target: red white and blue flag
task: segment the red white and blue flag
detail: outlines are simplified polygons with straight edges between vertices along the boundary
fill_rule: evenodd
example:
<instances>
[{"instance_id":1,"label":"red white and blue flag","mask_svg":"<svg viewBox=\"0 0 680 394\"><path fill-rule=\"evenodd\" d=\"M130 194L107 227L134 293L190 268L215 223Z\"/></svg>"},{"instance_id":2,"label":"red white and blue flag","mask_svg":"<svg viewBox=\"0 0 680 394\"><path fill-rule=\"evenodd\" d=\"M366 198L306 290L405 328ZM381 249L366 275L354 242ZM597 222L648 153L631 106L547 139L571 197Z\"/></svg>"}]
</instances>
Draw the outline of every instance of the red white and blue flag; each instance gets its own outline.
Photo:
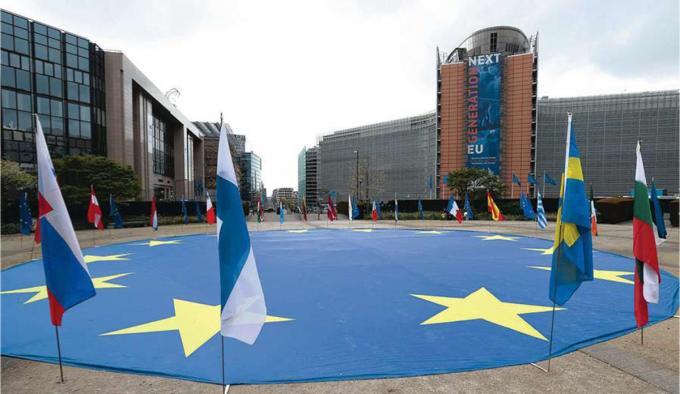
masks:
<instances>
[{"instance_id":1,"label":"red white and blue flag","mask_svg":"<svg viewBox=\"0 0 680 394\"><path fill-rule=\"evenodd\" d=\"M156 204L156 200L155 195L152 199L151 209L150 214L150 224L155 231L158 229L158 218Z\"/></svg>"},{"instance_id":2,"label":"red white and blue flag","mask_svg":"<svg viewBox=\"0 0 680 394\"><path fill-rule=\"evenodd\" d=\"M60 327L64 312L70 308L94 296L95 290L60 190L39 119L36 114L36 131L35 135L38 171L38 193L40 233L40 238L36 241L42 243L43 262L52 324Z\"/></svg>"},{"instance_id":3,"label":"red white and blue flag","mask_svg":"<svg viewBox=\"0 0 680 394\"><path fill-rule=\"evenodd\" d=\"M219 140L216 184L217 188L217 229L221 292L221 335L237 339L248 344L253 344L259 335L266 317L266 305L243 211L239 189L228 144L226 129L222 126Z\"/></svg>"},{"instance_id":4,"label":"red white and blue flag","mask_svg":"<svg viewBox=\"0 0 680 394\"><path fill-rule=\"evenodd\" d=\"M93 186L91 186L91 191L90 202L87 215L88 222L93 224L96 229L103 230L104 228L102 218L103 215L96 196Z\"/></svg>"}]
</instances>

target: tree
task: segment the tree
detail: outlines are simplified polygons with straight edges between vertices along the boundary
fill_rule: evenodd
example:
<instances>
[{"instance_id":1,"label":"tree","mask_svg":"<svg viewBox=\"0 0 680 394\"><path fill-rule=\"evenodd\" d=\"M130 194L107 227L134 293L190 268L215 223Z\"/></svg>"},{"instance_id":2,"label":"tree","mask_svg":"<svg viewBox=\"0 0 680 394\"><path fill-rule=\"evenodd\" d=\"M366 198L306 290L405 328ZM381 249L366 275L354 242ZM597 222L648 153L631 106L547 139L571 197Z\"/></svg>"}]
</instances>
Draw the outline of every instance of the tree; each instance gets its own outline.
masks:
<instances>
[{"instance_id":1,"label":"tree","mask_svg":"<svg viewBox=\"0 0 680 394\"><path fill-rule=\"evenodd\" d=\"M53 160L54 164L63 197L67 203L83 203L89 201L90 185L93 185L100 200L105 200L111 194L119 200L133 199L137 198L141 189L139 180L130 166L123 166L103 156L75 155Z\"/></svg>"},{"instance_id":2,"label":"tree","mask_svg":"<svg viewBox=\"0 0 680 394\"><path fill-rule=\"evenodd\" d=\"M2 160L0 166L2 200L10 202L17 201L23 191L34 189L36 186L36 180L35 176L22 169L19 164L15 162Z\"/></svg>"},{"instance_id":3,"label":"tree","mask_svg":"<svg viewBox=\"0 0 680 394\"><path fill-rule=\"evenodd\" d=\"M463 198L469 191L471 199L482 199L488 190L495 196L502 196L506 188L499 176L492 173L486 169L480 168L462 168L449 172L448 177L447 185L459 198Z\"/></svg>"}]
</instances>

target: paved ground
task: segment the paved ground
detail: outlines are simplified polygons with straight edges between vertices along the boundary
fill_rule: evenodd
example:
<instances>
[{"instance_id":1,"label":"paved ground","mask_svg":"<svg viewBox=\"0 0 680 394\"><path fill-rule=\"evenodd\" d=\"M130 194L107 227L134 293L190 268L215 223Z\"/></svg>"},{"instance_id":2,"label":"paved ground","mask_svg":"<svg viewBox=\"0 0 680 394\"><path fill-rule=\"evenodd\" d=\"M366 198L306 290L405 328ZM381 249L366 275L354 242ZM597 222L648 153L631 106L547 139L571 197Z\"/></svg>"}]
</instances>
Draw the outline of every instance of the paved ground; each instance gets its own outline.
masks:
<instances>
[{"instance_id":1,"label":"paved ground","mask_svg":"<svg viewBox=\"0 0 680 394\"><path fill-rule=\"evenodd\" d=\"M297 384L233 386L230 393L394 393L507 392L518 393L575 392L678 393L679 319L674 318L645 330L644 345L640 345L640 335L635 333L577 351L553 360L551 372L547 374L530 365L469 372L407 378ZM219 386L163 378L124 374L75 368L65 368L66 384L58 384L58 369L55 365L2 357L1 390L8 393L201 393L219 393ZM395 227L440 228L511 233L551 239L553 227L544 232L536 230L534 223L520 222L490 223L483 221L462 224L436 221L405 221ZM632 252L632 224L600 225L600 236L594 240L596 248L630 256ZM342 221L330 224L325 221L299 222L290 214L284 226L279 225L277 216L269 214L265 223L257 223L250 218L249 225L251 231L324 227L372 227L373 223ZM28 237L22 242L19 236L2 236L2 269L39 256L39 249L32 250ZM139 229L107 230L96 234L94 245L151 238L155 234L148 227ZM660 247L659 254L662 268L677 276L679 252L678 229L670 227L669 240ZM204 225L162 226L155 235L161 237L214 231L214 227ZM79 231L78 236L83 247L93 246L93 231ZM394 223L379 223L376 228L395 228Z\"/></svg>"}]
</instances>

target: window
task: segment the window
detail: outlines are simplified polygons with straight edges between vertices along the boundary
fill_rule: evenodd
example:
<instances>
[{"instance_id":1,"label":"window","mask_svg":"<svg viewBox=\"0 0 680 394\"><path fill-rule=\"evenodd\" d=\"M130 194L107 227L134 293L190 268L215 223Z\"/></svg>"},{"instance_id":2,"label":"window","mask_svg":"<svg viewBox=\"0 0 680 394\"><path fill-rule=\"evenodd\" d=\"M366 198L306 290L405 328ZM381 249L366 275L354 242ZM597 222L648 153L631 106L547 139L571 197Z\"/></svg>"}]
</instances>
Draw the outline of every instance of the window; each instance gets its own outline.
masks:
<instances>
[{"instance_id":1,"label":"window","mask_svg":"<svg viewBox=\"0 0 680 394\"><path fill-rule=\"evenodd\" d=\"M16 88L21 90L30 91L30 74L28 71L20 70L16 70Z\"/></svg>"},{"instance_id":2,"label":"window","mask_svg":"<svg viewBox=\"0 0 680 394\"><path fill-rule=\"evenodd\" d=\"M12 109L16 108L16 94L14 91L8 90L2 90L2 107L4 108L8 108Z\"/></svg>"},{"instance_id":3,"label":"window","mask_svg":"<svg viewBox=\"0 0 680 394\"><path fill-rule=\"evenodd\" d=\"M69 136L72 137L80 137L80 122L76 120L70 119L68 120L68 124Z\"/></svg>"},{"instance_id":4,"label":"window","mask_svg":"<svg viewBox=\"0 0 680 394\"><path fill-rule=\"evenodd\" d=\"M46 46L38 44L35 44L35 57L45 60L49 60Z\"/></svg>"},{"instance_id":5,"label":"window","mask_svg":"<svg viewBox=\"0 0 680 394\"><path fill-rule=\"evenodd\" d=\"M28 55L29 54L29 50L28 41L24 39L21 39L17 37L15 37L14 42L15 51L24 54Z\"/></svg>"},{"instance_id":6,"label":"window","mask_svg":"<svg viewBox=\"0 0 680 394\"><path fill-rule=\"evenodd\" d=\"M14 69L10 67L6 66L2 66L0 72L1 80L1 84L4 86L15 87L16 85Z\"/></svg>"},{"instance_id":7,"label":"window","mask_svg":"<svg viewBox=\"0 0 680 394\"><path fill-rule=\"evenodd\" d=\"M49 78L46 76L37 74L35 75L36 83L36 89L37 93L48 95L49 95Z\"/></svg>"},{"instance_id":8,"label":"window","mask_svg":"<svg viewBox=\"0 0 680 394\"><path fill-rule=\"evenodd\" d=\"M78 95L78 85L72 82L67 82L67 98L70 100L74 100L78 101L79 100Z\"/></svg>"},{"instance_id":9,"label":"window","mask_svg":"<svg viewBox=\"0 0 680 394\"><path fill-rule=\"evenodd\" d=\"M81 101L89 103L90 101L90 92L89 87L84 85L80 85L79 88L80 95L80 99Z\"/></svg>"},{"instance_id":10,"label":"window","mask_svg":"<svg viewBox=\"0 0 680 394\"><path fill-rule=\"evenodd\" d=\"M59 97L62 97L62 93L63 89L61 80L56 78L50 78L50 89L51 95Z\"/></svg>"},{"instance_id":11,"label":"window","mask_svg":"<svg viewBox=\"0 0 680 394\"><path fill-rule=\"evenodd\" d=\"M2 111L2 126L3 128L12 129L16 129L17 125L17 113L15 110L3 108Z\"/></svg>"},{"instance_id":12,"label":"window","mask_svg":"<svg viewBox=\"0 0 680 394\"><path fill-rule=\"evenodd\" d=\"M57 49L49 48L49 60L52 62L57 63L61 63L61 54L59 50Z\"/></svg>"},{"instance_id":13,"label":"window","mask_svg":"<svg viewBox=\"0 0 680 394\"><path fill-rule=\"evenodd\" d=\"M51 113L53 116L57 116L62 117L63 115L62 102L59 100L51 100Z\"/></svg>"},{"instance_id":14,"label":"window","mask_svg":"<svg viewBox=\"0 0 680 394\"><path fill-rule=\"evenodd\" d=\"M52 130L52 134L61 136L64 135L64 127L63 118L57 117L51 117Z\"/></svg>"},{"instance_id":15,"label":"window","mask_svg":"<svg viewBox=\"0 0 680 394\"><path fill-rule=\"evenodd\" d=\"M90 121L90 107L88 106L80 106L80 119L84 121Z\"/></svg>"},{"instance_id":16,"label":"window","mask_svg":"<svg viewBox=\"0 0 680 394\"><path fill-rule=\"evenodd\" d=\"M32 123L31 114L30 112L18 111L18 129L24 131L31 131L32 129Z\"/></svg>"},{"instance_id":17,"label":"window","mask_svg":"<svg viewBox=\"0 0 680 394\"><path fill-rule=\"evenodd\" d=\"M31 97L29 94L17 93L17 107L19 110L31 112Z\"/></svg>"},{"instance_id":18,"label":"window","mask_svg":"<svg viewBox=\"0 0 680 394\"><path fill-rule=\"evenodd\" d=\"M496 32L492 32L490 35L490 52L496 52L497 50L497 34Z\"/></svg>"},{"instance_id":19,"label":"window","mask_svg":"<svg viewBox=\"0 0 680 394\"><path fill-rule=\"evenodd\" d=\"M49 115L50 113L50 101L49 99L44 97L39 96L36 98L37 104L37 112L40 114L45 114Z\"/></svg>"}]
</instances>

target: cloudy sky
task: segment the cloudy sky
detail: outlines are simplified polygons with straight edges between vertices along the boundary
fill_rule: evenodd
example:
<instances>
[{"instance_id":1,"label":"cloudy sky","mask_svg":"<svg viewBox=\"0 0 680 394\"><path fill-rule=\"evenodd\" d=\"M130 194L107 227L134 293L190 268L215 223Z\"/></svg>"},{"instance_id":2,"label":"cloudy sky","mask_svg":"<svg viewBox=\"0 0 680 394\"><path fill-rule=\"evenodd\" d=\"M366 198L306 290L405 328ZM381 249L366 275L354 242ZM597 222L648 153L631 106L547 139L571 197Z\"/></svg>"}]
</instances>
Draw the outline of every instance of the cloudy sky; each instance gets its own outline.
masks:
<instances>
[{"instance_id":1,"label":"cloudy sky","mask_svg":"<svg viewBox=\"0 0 680 394\"><path fill-rule=\"evenodd\" d=\"M91 39L105 49L121 49L163 92L174 87L182 92L177 105L190 119L218 121L220 111L236 132L247 135L247 148L263 157L263 179L270 193L275 187L297 186L297 155L304 146L314 146L318 135L345 128L423 113L435 108L435 47L450 51L474 30L495 25L513 25L530 35L539 32L539 96L559 97L680 88L678 11L678 0L636 1L536 1L424 0L420 1L356 0L272 1L88 0L3 0L3 8Z\"/></svg>"}]
</instances>

